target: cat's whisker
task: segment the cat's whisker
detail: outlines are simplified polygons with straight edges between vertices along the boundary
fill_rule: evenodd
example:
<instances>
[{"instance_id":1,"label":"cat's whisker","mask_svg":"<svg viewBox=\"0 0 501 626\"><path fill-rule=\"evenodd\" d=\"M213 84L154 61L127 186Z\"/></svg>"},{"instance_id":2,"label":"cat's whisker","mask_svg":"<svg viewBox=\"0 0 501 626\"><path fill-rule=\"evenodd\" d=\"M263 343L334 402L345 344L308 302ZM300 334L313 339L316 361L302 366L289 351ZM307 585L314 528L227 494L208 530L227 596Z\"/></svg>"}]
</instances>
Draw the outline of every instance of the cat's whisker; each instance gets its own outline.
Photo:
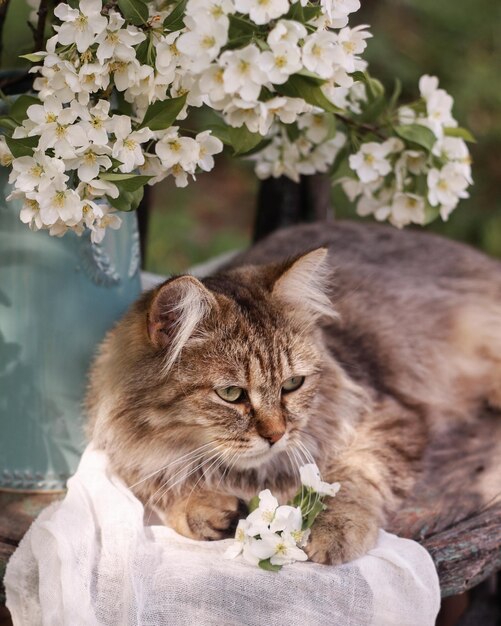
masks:
<instances>
[{"instance_id":1,"label":"cat's whisker","mask_svg":"<svg viewBox=\"0 0 501 626\"><path fill-rule=\"evenodd\" d=\"M150 497L150 499L155 496L155 494L166 486L170 482L178 477L186 471L186 466L182 466L184 467L177 468L175 472L166 478L166 480L162 482L160 486ZM187 460L186 465L189 467L192 463L197 463L207 455L208 451L203 451L194 457ZM185 477L186 479L189 475L189 472ZM208 453L213 452L212 450Z\"/></svg>"},{"instance_id":2,"label":"cat's whisker","mask_svg":"<svg viewBox=\"0 0 501 626\"><path fill-rule=\"evenodd\" d=\"M221 454L218 450L212 454L212 455L198 463L180 478L177 477L184 472L185 468L179 470L167 479L150 497L147 502L148 505L154 506L155 503L169 491L185 480L194 473L201 469L204 465ZM175 482L171 484L168 483L177 478ZM158 492L161 492L159 496L155 497Z\"/></svg>"},{"instance_id":3,"label":"cat's whisker","mask_svg":"<svg viewBox=\"0 0 501 626\"><path fill-rule=\"evenodd\" d=\"M138 485L159 473L166 470L172 466L177 464L183 461L187 462L191 460L190 457L195 456L207 448L213 445L214 442L209 442L175 459L159 469L152 472L140 480L133 484L128 486L129 489L132 489Z\"/></svg>"},{"instance_id":4,"label":"cat's whisker","mask_svg":"<svg viewBox=\"0 0 501 626\"><path fill-rule=\"evenodd\" d=\"M296 464L294 464L292 457L288 449L285 449L289 462L290 463L293 476L293 478L296 474L298 482L300 478L299 469Z\"/></svg>"},{"instance_id":5,"label":"cat's whisker","mask_svg":"<svg viewBox=\"0 0 501 626\"><path fill-rule=\"evenodd\" d=\"M316 464L315 460L313 456L307 447L305 443L300 440L298 440L298 444L302 450L303 450L304 454L309 461L311 463Z\"/></svg>"},{"instance_id":6,"label":"cat's whisker","mask_svg":"<svg viewBox=\"0 0 501 626\"><path fill-rule=\"evenodd\" d=\"M229 448L229 453L230 451L231 455L226 464L226 466L221 474L221 475L216 488L218 489L221 484L222 480L229 474L230 467L232 463L236 456L238 456L238 448L237 450L235 446L233 446Z\"/></svg>"},{"instance_id":7,"label":"cat's whisker","mask_svg":"<svg viewBox=\"0 0 501 626\"><path fill-rule=\"evenodd\" d=\"M200 482L206 475L207 471L208 472L217 462L218 464L216 468L220 466L223 461L224 463L224 456L228 449L222 449L224 450L216 455L216 459L212 462L210 466L205 468L202 472L201 476L199 477L197 481L192 488L188 497L186 501L185 510L187 509L189 502L194 491Z\"/></svg>"}]
</instances>

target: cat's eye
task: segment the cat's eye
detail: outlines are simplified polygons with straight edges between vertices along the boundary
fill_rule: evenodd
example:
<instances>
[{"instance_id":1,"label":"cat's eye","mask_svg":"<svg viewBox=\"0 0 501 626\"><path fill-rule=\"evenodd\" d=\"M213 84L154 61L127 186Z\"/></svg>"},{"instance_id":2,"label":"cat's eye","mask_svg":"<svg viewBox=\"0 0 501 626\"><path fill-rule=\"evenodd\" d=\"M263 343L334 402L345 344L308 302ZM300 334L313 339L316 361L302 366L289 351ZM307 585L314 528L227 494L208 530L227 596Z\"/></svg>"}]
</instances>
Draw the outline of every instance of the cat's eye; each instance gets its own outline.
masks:
<instances>
[{"instance_id":1,"label":"cat's eye","mask_svg":"<svg viewBox=\"0 0 501 626\"><path fill-rule=\"evenodd\" d=\"M214 389L219 397L227 402L234 403L239 401L243 399L244 394L244 390L240 387L234 386L228 386L230 387Z\"/></svg>"},{"instance_id":2,"label":"cat's eye","mask_svg":"<svg viewBox=\"0 0 501 626\"><path fill-rule=\"evenodd\" d=\"M300 388L304 382L305 378L304 376L295 376L288 379L283 383L282 388L282 392L291 392L296 390Z\"/></svg>"}]
</instances>

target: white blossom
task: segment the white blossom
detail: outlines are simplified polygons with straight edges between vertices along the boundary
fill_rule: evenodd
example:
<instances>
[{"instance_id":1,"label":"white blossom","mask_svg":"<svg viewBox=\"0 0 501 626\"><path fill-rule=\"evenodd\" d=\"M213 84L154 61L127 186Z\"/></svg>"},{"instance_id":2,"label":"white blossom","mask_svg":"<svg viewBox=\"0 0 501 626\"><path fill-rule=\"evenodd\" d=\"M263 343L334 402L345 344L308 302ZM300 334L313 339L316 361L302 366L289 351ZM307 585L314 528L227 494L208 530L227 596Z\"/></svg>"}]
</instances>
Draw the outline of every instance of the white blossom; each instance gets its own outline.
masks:
<instances>
[{"instance_id":1,"label":"white blossom","mask_svg":"<svg viewBox=\"0 0 501 626\"><path fill-rule=\"evenodd\" d=\"M284 124L291 124L297 120L300 114L309 112L312 107L301 98L294 98L282 96L276 96L265 102L268 113L277 118Z\"/></svg>"},{"instance_id":2,"label":"white blossom","mask_svg":"<svg viewBox=\"0 0 501 626\"><path fill-rule=\"evenodd\" d=\"M251 552L261 560L270 559L271 564L276 565L284 565L292 563L295 561L306 561L308 558L306 553L296 545L296 541L290 533L284 532L280 535L269 532L263 532L260 539L253 542L251 546Z\"/></svg>"},{"instance_id":3,"label":"white blossom","mask_svg":"<svg viewBox=\"0 0 501 626\"><path fill-rule=\"evenodd\" d=\"M259 61L261 53L256 45L251 44L242 49L233 51L226 51L221 55L220 60L221 65L225 68L223 74L224 87L227 93L235 94L239 94L242 99L248 101L254 101L258 99L261 87L268 79L260 67Z\"/></svg>"},{"instance_id":4,"label":"white blossom","mask_svg":"<svg viewBox=\"0 0 501 626\"><path fill-rule=\"evenodd\" d=\"M156 69L165 79L166 83L171 83L174 78L176 69L179 59L179 52L176 45L176 42L179 35L177 31L159 39L155 46L156 52L156 60L155 65Z\"/></svg>"},{"instance_id":5,"label":"white blossom","mask_svg":"<svg viewBox=\"0 0 501 626\"><path fill-rule=\"evenodd\" d=\"M199 79L200 88L205 95L206 93L205 99L208 104L214 108L218 109L222 109L231 102L231 98L226 92L224 84L224 68L216 64L212 64L204 70Z\"/></svg>"},{"instance_id":6,"label":"white blossom","mask_svg":"<svg viewBox=\"0 0 501 626\"><path fill-rule=\"evenodd\" d=\"M125 20L118 12L111 10L108 15L109 20L105 30L100 33L96 40L98 44L96 55L100 63L112 58L123 61L129 61L136 57L134 47L144 41L146 37L144 33L132 25L122 28Z\"/></svg>"},{"instance_id":7,"label":"white blossom","mask_svg":"<svg viewBox=\"0 0 501 626\"><path fill-rule=\"evenodd\" d=\"M321 0L321 5L325 11L330 20L330 27L335 28L341 28L347 25L348 21L348 15L359 10L360 6L360 0Z\"/></svg>"},{"instance_id":8,"label":"white blossom","mask_svg":"<svg viewBox=\"0 0 501 626\"><path fill-rule=\"evenodd\" d=\"M248 534L254 536L268 531L271 523L273 522L278 505L278 500L274 497L269 489L265 489L258 494L259 500L259 506L247 517L248 527Z\"/></svg>"},{"instance_id":9,"label":"white blossom","mask_svg":"<svg viewBox=\"0 0 501 626\"><path fill-rule=\"evenodd\" d=\"M200 148L198 143L194 138L180 136L177 127L171 127L167 133L158 141L155 147L155 151L165 168L172 168L177 165L186 172L193 173L200 156ZM184 179L183 173L176 167L173 174L181 179L180 181Z\"/></svg>"},{"instance_id":10,"label":"white blossom","mask_svg":"<svg viewBox=\"0 0 501 626\"><path fill-rule=\"evenodd\" d=\"M195 72L199 72L207 68L212 61L217 57L222 47L226 44L228 37L228 26L219 22L205 20L195 21L193 17L189 15L185 18L185 23L188 28L188 31L180 35L176 42L176 47L189 61L188 67Z\"/></svg>"},{"instance_id":11,"label":"white blossom","mask_svg":"<svg viewBox=\"0 0 501 626\"><path fill-rule=\"evenodd\" d=\"M214 168L214 159L213 155L222 152L223 148L223 144L221 140L211 134L211 131L204 131L196 135L195 140L198 144L199 150L197 162L197 166L204 171L208 172Z\"/></svg>"},{"instance_id":12,"label":"white blossom","mask_svg":"<svg viewBox=\"0 0 501 626\"><path fill-rule=\"evenodd\" d=\"M76 169L79 179L84 182L89 182L98 176L101 167L105 170L111 168L112 162L109 156L112 152L110 147L100 145L93 144L76 150L74 158L70 159L66 162L68 169Z\"/></svg>"},{"instance_id":13,"label":"white blossom","mask_svg":"<svg viewBox=\"0 0 501 626\"><path fill-rule=\"evenodd\" d=\"M381 177L389 174L392 168L390 162L387 158L390 152L384 144L373 142L368 142L363 144L358 152L349 156L349 162L350 166L357 174L360 180L364 183L375 181Z\"/></svg>"},{"instance_id":14,"label":"white blossom","mask_svg":"<svg viewBox=\"0 0 501 626\"><path fill-rule=\"evenodd\" d=\"M271 51L266 51L261 54L259 59L260 67L266 75L269 81L274 84L282 84L286 82L291 74L298 72L302 67L300 49L295 45L286 42L275 44Z\"/></svg>"},{"instance_id":15,"label":"white blossom","mask_svg":"<svg viewBox=\"0 0 501 626\"><path fill-rule=\"evenodd\" d=\"M100 145L108 145L108 134L107 130L108 122L111 119L109 115L110 103L105 100L100 100L92 107L82 107L82 111L78 114L81 120L80 125L91 143Z\"/></svg>"},{"instance_id":16,"label":"white blossom","mask_svg":"<svg viewBox=\"0 0 501 626\"><path fill-rule=\"evenodd\" d=\"M304 129L306 137L311 141L316 144L320 143L326 139L330 130L332 127L332 114L321 112L314 113L309 113L301 116L298 120L298 125L299 129Z\"/></svg>"},{"instance_id":17,"label":"white blossom","mask_svg":"<svg viewBox=\"0 0 501 626\"><path fill-rule=\"evenodd\" d=\"M267 37L267 42L272 50L275 46L284 44L297 45L300 40L305 38L307 34L307 31L305 27L302 23L295 21L282 19L278 21Z\"/></svg>"},{"instance_id":18,"label":"white blossom","mask_svg":"<svg viewBox=\"0 0 501 626\"><path fill-rule=\"evenodd\" d=\"M66 188L59 188L51 187L42 194L39 195L40 212L40 216L44 225L54 225L59 218L64 223L70 226L78 224L82 217L82 202L77 192L74 190Z\"/></svg>"},{"instance_id":19,"label":"white blossom","mask_svg":"<svg viewBox=\"0 0 501 626\"><path fill-rule=\"evenodd\" d=\"M438 78L425 75L420 78L419 84L420 92L426 103L427 117L422 119L416 120L430 127L435 134L439 138L443 136L443 129L446 127L456 127L457 123L452 114L453 98L444 90L438 88Z\"/></svg>"},{"instance_id":20,"label":"white blossom","mask_svg":"<svg viewBox=\"0 0 501 626\"><path fill-rule=\"evenodd\" d=\"M460 198L467 198L469 194L466 190L468 186L468 181L462 170L460 165L452 162L447 164L440 170L434 168L429 171L427 176L428 190L428 200L432 207L440 206L440 212L442 219L446 220L451 212L457 205Z\"/></svg>"},{"instance_id":21,"label":"white blossom","mask_svg":"<svg viewBox=\"0 0 501 626\"><path fill-rule=\"evenodd\" d=\"M389 219L394 226L401 228L411 223L420 224L424 224L426 219L425 204L425 199L417 194L407 193L401 193L399 192L394 195L391 207L391 213Z\"/></svg>"},{"instance_id":22,"label":"white blossom","mask_svg":"<svg viewBox=\"0 0 501 626\"><path fill-rule=\"evenodd\" d=\"M61 159L52 158L37 150L32 157L28 156L20 157L12 161L12 170L9 179L10 184L15 183L17 189L26 192L32 191L36 189L42 192L52 186L60 188L64 186L69 177L65 174L65 164Z\"/></svg>"},{"instance_id":23,"label":"white blossom","mask_svg":"<svg viewBox=\"0 0 501 626\"><path fill-rule=\"evenodd\" d=\"M102 0L80 0L78 9L74 9L66 4L58 4L54 10L54 15L63 22L61 26L56 26L58 40L62 45L76 44L77 50L81 53L86 51L94 42L96 38L107 26L107 19L101 14L102 4Z\"/></svg>"},{"instance_id":24,"label":"white blossom","mask_svg":"<svg viewBox=\"0 0 501 626\"><path fill-rule=\"evenodd\" d=\"M119 168L121 172L127 173L132 171L138 166L144 164L144 156L141 145L152 138L152 131L148 128L143 128L136 131L132 131L130 117L123 115L114 115L110 127L116 138L112 151L112 156L122 162Z\"/></svg>"},{"instance_id":25,"label":"white blossom","mask_svg":"<svg viewBox=\"0 0 501 626\"><path fill-rule=\"evenodd\" d=\"M335 33L328 31L318 31L308 36L305 41L302 51L302 57L304 65L308 70L317 74L322 78L331 78L334 72L334 62L333 58L337 41L337 37Z\"/></svg>"},{"instance_id":26,"label":"white blossom","mask_svg":"<svg viewBox=\"0 0 501 626\"><path fill-rule=\"evenodd\" d=\"M112 212L108 213L104 214L102 218L96 220L92 227L91 240L95 243L100 243L104 237L107 229L109 228L117 230L121 226L122 222L121 218Z\"/></svg>"},{"instance_id":27,"label":"white blossom","mask_svg":"<svg viewBox=\"0 0 501 626\"><path fill-rule=\"evenodd\" d=\"M255 100L251 101L247 101L240 98L234 98L225 108L223 112L225 121L229 125L237 128L246 125L250 132L262 134L263 136L267 134L273 122L273 116L265 103Z\"/></svg>"},{"instance_id":28,"label":"white blossom","mask_svg":"<svg viewBox=\"0 0 501 626\"><path fill-rule=\"evenodd\" d=\"M204 18L216 22L223 24L227 29L229 25L228 15L235 13L235 7L232 0L188 0L186 7L186 14L195 17L195 20Z\"/></svg>"},{"instance_id":29,"label":"white blossom","mask_svg":"<svg viewBox=\"0 0 501 626\"><path fill-rule=\"evenodd\" d=\"M265 24L287 13L289 9L289 0L235 0L235 7L237 11L249 15L250 19L256 24L260 25Z\"/></svg>"},{"instance_id":30,"label":"white blossom","mask_svg":"<svg viewBox=\"0 0 501 626\"><path fill-rule=\"evenodd\" d=\"M9 167L12 163L13 159L13 155L8 147L4 136L0 134L0 165L4 167Z\"/></svg>"},{"instance_id":31,"label":"white blossom","mask_svg":"<svg viewBox=\"0 0 501 626\"><path fill-rule=\"evenodd\" d=\"M334 497L339 490L340 484L336 482L331 484L322 481L321 478L319 468L314 464L305 464L300 469L300 473L301 483L305 486L310 488L320 495L324 495Z\"/></svg>"}]
</instances>

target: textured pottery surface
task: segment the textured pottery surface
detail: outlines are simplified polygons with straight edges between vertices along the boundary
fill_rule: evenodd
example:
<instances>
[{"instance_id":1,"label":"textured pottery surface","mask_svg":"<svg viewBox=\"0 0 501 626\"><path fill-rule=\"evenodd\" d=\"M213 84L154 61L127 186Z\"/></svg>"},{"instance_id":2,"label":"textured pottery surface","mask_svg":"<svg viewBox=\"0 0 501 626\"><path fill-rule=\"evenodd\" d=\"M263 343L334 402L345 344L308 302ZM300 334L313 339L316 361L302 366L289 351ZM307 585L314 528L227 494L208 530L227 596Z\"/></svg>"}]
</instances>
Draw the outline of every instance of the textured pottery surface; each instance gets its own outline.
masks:
<instances>
[{"instance_id":1,"label":"textured pottery surface","mask_svg":"<svg viewBox=\"0 0 501 626\"><path fill-rule=\"evenodd\" d=\"M135 214L123 214L122 229L107 234L102 244L92 245L89 236L78 237L71 232L60 238L52 237L46 232L32 232L19 219L20 203L4 201L10 190L6 183L9 172L0 166L0 489L37 490L63 490L67 478L74 472L84 445L82 404L85 391L87 371L98 344L115 321L120 318L139 293L139 240Z\"/></svg>"}]
</instances>

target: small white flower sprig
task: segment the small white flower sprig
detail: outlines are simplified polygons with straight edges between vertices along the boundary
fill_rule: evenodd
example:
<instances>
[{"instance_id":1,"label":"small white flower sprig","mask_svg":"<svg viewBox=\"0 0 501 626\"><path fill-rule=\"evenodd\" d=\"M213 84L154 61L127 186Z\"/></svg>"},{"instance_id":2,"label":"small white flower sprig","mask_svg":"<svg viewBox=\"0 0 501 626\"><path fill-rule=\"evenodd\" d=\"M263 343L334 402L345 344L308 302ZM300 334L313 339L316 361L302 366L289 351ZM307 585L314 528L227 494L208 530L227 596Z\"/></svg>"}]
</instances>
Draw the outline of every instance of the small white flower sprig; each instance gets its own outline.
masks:
<instances>
[{"instance_id":1,"label":"small white flower sprig","mask_svg":"<svg viewBox=\"0 0 501 626\"><path fill-rule=\"evenodd\" d=\"M322 500L326 496L334 497L340 489L340 483L330 484L322 481L318 467L314 464L307 464L300 467L301 488L289 504L280 506L277 500L268 489L262 491L250 501L248 517L239 521L236 531L235 540L225 553L226 558L234 558L241 554L247 562L270 571L279 571L284 565L299 561L305 561L309 558L302 548L306 546L312 525L317 517L326 507Z\"/></svg>"},{"instance_id":2,"label":"small white flower sprig","mask_svg":"<svg viewBox=\"0 0 501 626\"><path fill-rule=\"evenodd\" d=\"M53 235L90 230L93 242L100 242L107 228L119 228L118 212L138 208L145 184L152 185L170 175L181 188L199 172L209 172L214 166L214 155L222 151L224 143L232 148L235 155L253 157L259 178L285 175L297 182L301 175L327 171L357 203L358 213L392 221L396 226L429 221L439 215L445 220L472 183L469 153L465 141L473 138L452 118L452 98L438 86L438 79L425 76L420 81L421 99L405 107L399 106L399 85L389 96L380 82L370 77L363 56L370 34L367 26L349 27L349 16L360 8L359 0L119 0L70 0L57 5L50 16L54 33L43 50L24 57L35 64L34 95L20 96L0 122L6 137L0 137L0 161L11 165L12 197L24 201L20 219L34 230L46 229ZM184 122L191 111L201 108L212 111L200 133ZM38 33L44 33L47 0L38 0Z\"/></svg>"}]
</instances>

